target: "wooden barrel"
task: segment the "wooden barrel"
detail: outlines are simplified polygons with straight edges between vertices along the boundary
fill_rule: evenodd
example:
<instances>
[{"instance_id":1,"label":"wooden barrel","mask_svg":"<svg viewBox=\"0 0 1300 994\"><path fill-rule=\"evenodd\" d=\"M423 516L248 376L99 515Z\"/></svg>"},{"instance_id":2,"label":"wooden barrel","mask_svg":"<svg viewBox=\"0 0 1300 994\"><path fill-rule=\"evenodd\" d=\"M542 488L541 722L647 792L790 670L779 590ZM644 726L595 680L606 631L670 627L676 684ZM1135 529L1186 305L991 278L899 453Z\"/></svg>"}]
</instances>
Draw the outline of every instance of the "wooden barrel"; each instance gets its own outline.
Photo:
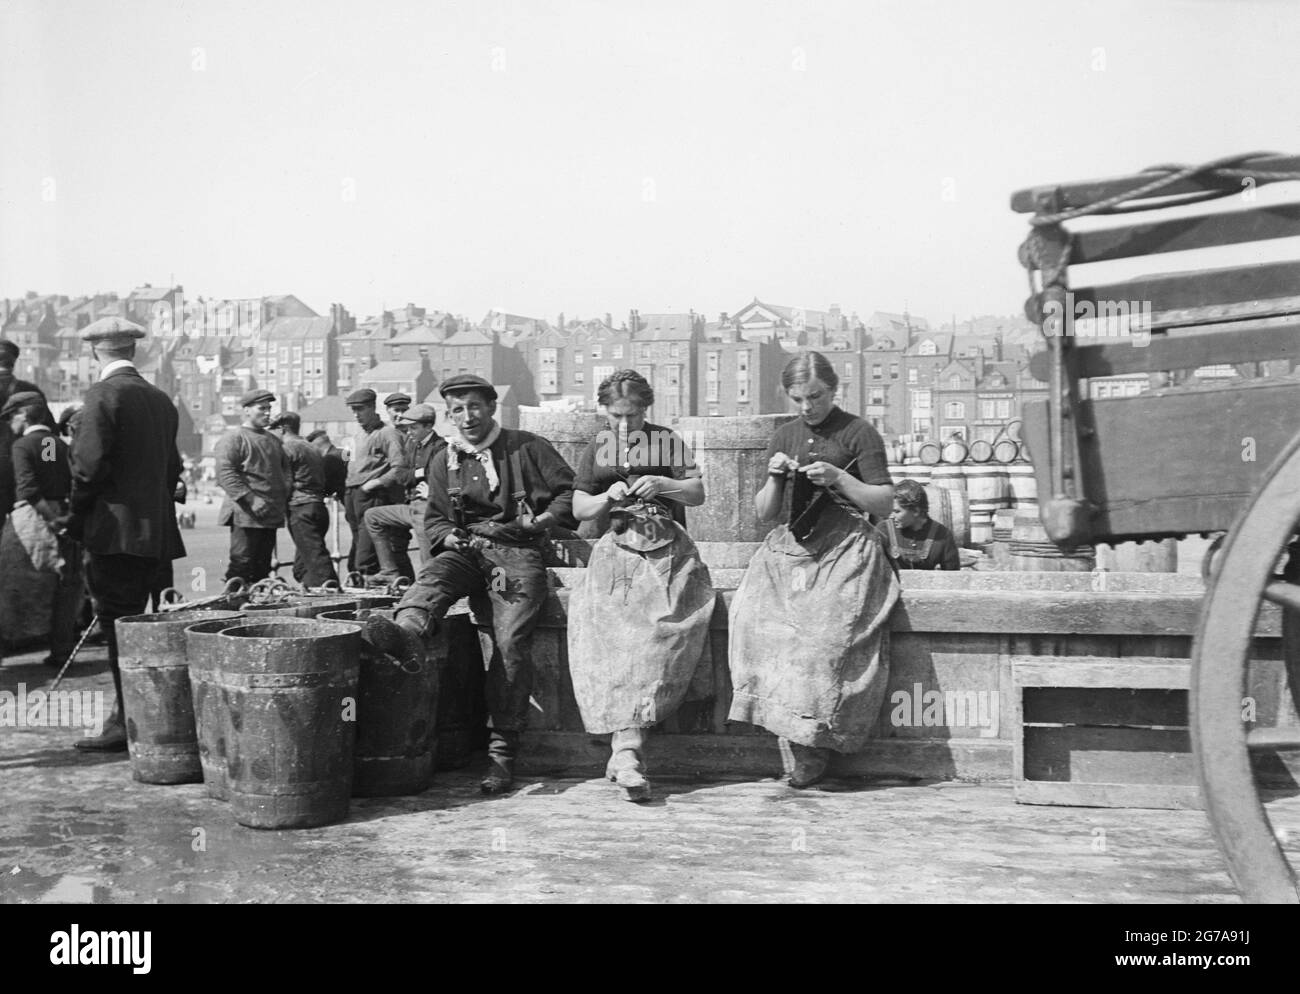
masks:
<instances>
[{"instance_id":1,"label":"wooden barrel","mask_svg":"<svg viewBox=\"0 0 1300 994\"><path fill-rule=\"evenodd\" d=\"M949 530L953 534L954 540L959 547L964 546L970 539L970 523L968 502L964 491L939 486L932 483L925 486L929 510L929 516Z\"/></svg>"},{"instance_id":2,"label":"wooden barrel","mask_svg":"<svg viewBox=\"0 0 1300 994\"><path fill-rule=\"evenodd\" d=\"M925 442L920 445L917 458L924 465L934 466L942 461L942 448L938 443L932 442Z\"/></svg>"},{"instance_id":3,"label":"wooden barrel","mask_svg":"<svg viewBox=\"0 0 1300 994\"><path fill-rule=\"evenodd\" d=\"M427 656L424 665L409 670L385 654L373 652L363 639L361 646L352 796L368 797L409 795L422 792L432 785L435 761L439 660ZM372 613L370 609L327 612L318 617L324 621L362 621ZM373 612L392 620L393 610L381 610Z\"/></svg>"},{"instance_id":4,"label":"wooden barrel","mask_svg":"<svg viewBox=\"0 0 1300 994\"><path fill-rule=\"evenodd\" d=\"M1018 459L1020 452L1020 447L1018 443L1010 439L1004 437L992 445L992 461L1001 464L1010 464Z\"/></svg>"},{"instance_id":5,"label":"wooden barrel","mask_svg":"<svg viewBox=\"0 0 1300 994\"><path fill-rule=\"evenodd\" d=\"M435 636L427 641L427 653L435 660L439 675L436 725L438 741L435 756L436 770L457 770L471 763L475 753L486 748L488 734L485 695L485 669L475 628L466 603L460 602L451 608Z\"/></svg>"},{"instance_id":6,"label":"wooden barrel","mask_svg":"<svg viewBox=\"0 0 1300 994\"><path fill-rule=\"evenodd\" d=\"M1006 468L993 464L965 464L963 468L965 473L966 487L972 513L988 513L990 526L992 513L998 509L1007 505L1009 501Z\"/></svg>"},{"instance_id":7,"label":"wooden barrel","mask_svg":"<svg viewBox=\"0 0 1300 994\"><path fill-rule=\"evenodd\" d=\"M1005 433L1006 437L1017 443L1022 443L1022 435L1023 421L1017 418L1007 423Z\"/></svg>"},{"instance_id":8,"label":"wooden barrel","mask_svg":"<svg viewBox=\"0 0 1300 994\"><path fill-rule=\"evenodd\" d=\"M695 541L762 541L775 526L775 521L759 521L753 498L767 480L767 450L777 428L795 419L793 414L774 414L745 417L684 417L679 420L677 430L691 447L704 479L708 497L702 506L686 508L688 532Z\"/></svg>"},{"instance_id":9,"label":"wooden barrel","mask_svg":"<svg viewBox=\"0 0 1300 994\"><path fill-rule=\"evenodd\" d=\"M256 828L316 827L346 818L354 775L353 755L361 641L361 625L314 620L306 622L270 617L261 622L219 632L213 680L228 702L232 738L227 744L228 784L232 811L239 824Z\"/></svg>"},{"instance_id":10,"label":"wooden barrel","mask_svg":"<svg viewBox=\"0 0 1300 994\"><path fill-rule=\"evenodd\" d=\"M959 465L940 464L931 468L931 482L936 486L966 492L966 479L963 467Z\"/></svg>"},{"instance_id":11,"label":"wooden barrel","mask_svg":"<svg viewBox=\"0 0 1300 994\"><path fill-rule=\"evenodd\" d=\"M1006 467L1011 507L1037 513L1038 508L1037 487L1033 466L1024 462L1017 462Z\"/></svg>"},{"instance_id":12,"label":"wooden barrel","mask_svg":"<svg viewBox=\"0 0 1300 994\"><path fill-rule=\"evenodd\" d=\"M1098 542L1096 548L1096 564L1098 569L1115 572L1178 573L1178 540L1170 539L1120 543L1114 546Z\"/></svg>"},{"instance_id":13,"label":"wooden barrel","mask_svg":"<svg viewBox=\"0 0 1300 994\"><path fill-rule=\"evenodd\" d=\"M965 461L969 451L965 442L959 439L950 439L941 446L941 462L956 465Z\"/></svg>"},{"instance_id":14,"label":"wooden barrel","mask_svg":"<svg viewBox=\"0 0 1300 994\"><path fill-rule=\"evenodd\" d=\"M227 745L234 733L229 722L230 710L224 694L214 681L213 676L218 658L219 634L229 628L245 626L251 622L243 614L189 625L185 631L186 645L200 763L208 796L221 801L228 801ZM297 623L310 624L306 619L294 619Z\"/></svg>"},{"instance_id":15,"label":"wooden barrel","mask_svg":"<svg viewBox=\"0 0 1300 994\"><path fill-rule=\"evenodd\" d=\"M932 467L915 464L898 467L890 467L890 475L895 487L900 480L908 479L913 480L923 485L928 485L932 480Z\"/></svg>"},{"instance_id":16,"label":"wooden barrel","mask_svg":"<svg viewBox=\"0 0 1300 994\"><path fill-rule=\"evenodd\" d=\"M159 784L202 782L202 773L196 731L192 690L189 676L185 628L199 621L238 617L238 612L218 612L193 609L120 618L115 624L121 674L123 705L133 777L140 782Z\"/></svg>"},{"instance_id":17,"label":"wooden barrel","mask_svg":"<svg viewBox=\"0 0 1300 994\"><path fill-rule=\"evenodd\" d=\"M993 541L992 524L993 511L985 509L976 509L972 507L969 512L970 529L969 534L969 547L982 547Z\"/></svg>"},{"instance_id":18,"label":"wooden barrel","mask_svg":"<svg viewBox=\"0 0 1300 994\"><path fill-rule=\"evenodd\" d=\"M993 455L993 447L990 442L982 439L978 439L970 442L968 453L968 462L985 463L991 460Z\"/></svg>"},{"instance_id":19,"label":"wooden barrel","mask_svg":"<svg viewBox=\"0 0 1300 994\"><path fill-rule=\"evenodd\" d=\"M337 596L304 595L291 597L279 603L261 604L246 604L243 610L251 619L269 616L282 616L308 619L316 617L323 613L356 610L359 605L359 598L345 595Z\"/></svg>"},{"instance_id":20,"label":"wooden barrel","mask_svg":"<svg viewBox=\"0 0 1300 994\"><path fill-rule=\"evenodd\" d=\"M1049 540L1036 512L1031 514L1018 510L1015 515L1008 551L1012 570L1039 572L1091 572L1095 566L1094 549L1090 546L1082 546L1067 555Z\"/></svg>"}]
</instances>

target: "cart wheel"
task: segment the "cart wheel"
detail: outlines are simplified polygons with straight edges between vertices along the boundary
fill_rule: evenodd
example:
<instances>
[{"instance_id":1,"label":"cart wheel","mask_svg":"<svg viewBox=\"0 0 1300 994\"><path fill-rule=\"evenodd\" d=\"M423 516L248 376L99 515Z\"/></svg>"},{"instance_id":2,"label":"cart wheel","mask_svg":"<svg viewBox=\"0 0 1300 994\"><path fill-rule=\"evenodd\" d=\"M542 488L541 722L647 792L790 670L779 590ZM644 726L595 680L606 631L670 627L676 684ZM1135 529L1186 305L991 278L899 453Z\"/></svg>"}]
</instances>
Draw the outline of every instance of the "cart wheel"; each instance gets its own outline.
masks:
<instances>
[{"instance_id":1,"label":"cart wheel","mask_svg":"<svg viewBox=\"0 0 1300 994\"><path fill-rule=\"evenodd\" d=\"M1278 842L1256 788L1249 752L1300 747L1300 732L1267 728L1248 730L1242 719L1242 705L1257 613L1264 599L1280 605L1283 612L1284 656L1292 699L1300 699L1300 575L1289 567L1286 578L1273 575L1278 560L1293 538L1300 515L1300 436L1296 437L1272 465L1215 557L1193 651L1190 705L1193 744L1201 790L1213 832L1244 901L1300 904L1296 878Z\"/></svg>"}]
</instances>

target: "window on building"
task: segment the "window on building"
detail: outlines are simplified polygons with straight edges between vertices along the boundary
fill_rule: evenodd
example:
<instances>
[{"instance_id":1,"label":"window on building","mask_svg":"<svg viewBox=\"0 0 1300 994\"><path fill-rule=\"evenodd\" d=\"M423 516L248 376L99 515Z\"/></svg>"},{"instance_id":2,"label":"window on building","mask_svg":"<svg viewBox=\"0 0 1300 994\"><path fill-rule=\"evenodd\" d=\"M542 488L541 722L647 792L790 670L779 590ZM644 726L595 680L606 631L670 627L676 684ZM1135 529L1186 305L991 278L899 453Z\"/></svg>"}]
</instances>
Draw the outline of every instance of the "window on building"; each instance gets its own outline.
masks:
<instances>
[{"instance_id":1,"label":"window on building","mask_svg":"<svg viewBox=\"0 0 1300 994\"><path fill-rule=\"evenodd\" d=\"M931 406L931 392L928 390L915 390L912 394L913 400L912 407L918 409L929 409Z\"/></svg>"},{"instance_id":2,"label":"window on building","mask_svg":"<svg viewBox=\"0 0 1300 994\"><path fill-rule=\"evenodd\" d=\"M345 358L352 358L352 351L353 343L349 341L341 342L340 348L341 350L341 356Z\"/></svg>"},{"instance_id":3,"label":"window on building","mask_svg":"<svg viewBox=\"0 0 1300 994\"><path fill-rule=\"evenodd\" d=\"M584 370L575 370L574 375L574 383L579 386L584 384Z\"/></svg>"},{"instance_id":4,"label":"window on building","mask_svg":"<svg viewBox=\"0 0 1300 994\"><path fill-rule=\"evenodd\" d=\"M559 393L558 374L558 370L554 367L541 369L539 378L542 393Z\"/></svg>"},{"instance_id":5,"label":"window on building","mask_svg":"<svg viewBox=\"0 0 1300 994\"><path fill-rule=\"evenodd\" d=\"M750 350L739 350L737 353L737 369L741 371L748 371L750 363Z\"/></svg>"},{"instance_id":6,"label":"window on building","mask_svg":"<svg viewBox=\"0 0 1300 994\"><path fill-rule=\"evenodd\" d=\"M954 375L949 378L949 389L954 390L959 390L962 386L961 377L958 375Z\"/></svg>"},{"instance_id":7,"label":"window on building","mask_svg":"<svg viewBox=\"0 0 1300 994\"><path fill-rule=\"evenodd\" d=\"M849 362L845 362L843 365L843 379L849 379L852 377L853 369L853 364Z\"/></svg>"},{"instance_id":8,"label":"window on building","mask_svg":"<svg viewBox=\"0 0 1300 994\"><path fill-rule=\"evenodd\" d=\"M937 355L937 346L935 342L931 340L926 340L919 345L917 352L918 355L929 356Z\"/></svg>"},{"instance_id":9,"label":"window on building","mask_svg":"<svg viewBox=\"0 0 1300 994\"><path fill-rule=\"evenodd\" d=\"M885 395L883 390L876 390L872 389L869 394L869 404L876 406L883 406L885 402Z\"/></svg>"},{"instance_id":10,"label":"window on building","mask_svg":"<svg viewBox=\"0 0 1300 994\"><path fill-rule=\"evenodd\" d=\"M980 400L980 420L994 420L996 417L996 406L994 401L986 400Z\"/></svg>"},{"instance_id":11,"label":"window on building","mask_svg":"<svg viewBox=\"0 0 1300 994\"><path fill-rule=\"evenodd\" d=\"M881 364L873 364L872 369L872 377L875 379L879 379L883 378L883 368Z\"/></svg>"},{"instance_id":12,"label":"window on building","mask_svg":"<svg viewBox=\"0 0 1300 994\"><path fill-rule=\"evenodd\" d=\"M292 349L293 361L296 363L301 363L304 353L303 346L294 346Z\"/></svg>"},{"instance_id":13,"label":"window on building","mask_svg":"<svg viewBox=\"0 0 1300 994\"><path fill-rule=\"evenodd\" d=\"M1011 401L1009 400L1001 400L997 401L997 412L996 417L1003 420L1008 420L1011 416Z\"/></svg>"},{"instance_id":14,"label":"window on building","mask_svg":"<svg viewBox=\"0 0 1300 994\"><path fill-rule=\"evenodd\" d=\"M908 369L907 374L907 380L908 384L916 384L919 380L918 370L914 367Z\"/></svg>"},{"instance_id":15,"label":"window on building","mask_svg":"<svg viewBox=\"0 0 1300 994\"><path fill-rule=\"evenodd\" d=\"M642 343L640 350L640 358L643 360L649 360L651 357L651 346L647 343Z\"/></svg>"},{"instance_id":16,"label":"window on building","mask_svg":"<svg viewBox=\"0 0 1300 994\"><path fill-rule=\"evenodd\" d=\"M890 379L898 379L899 375L899 364L895 362L890 364Z\"/></svg>"},{"instance_id":17,"label":"window on building","mask_svg":"<svg viewBox=\"0 0 1300 994\"><path fill-rule=\"evenodd\" d=\"M945 418L952 420L960 420L965 418L964 404L960 402L948 402L945 406Z\"/></svg>"},{"instance_id":18,"label":"window on building","mask_svg":"<svg viewBox=\"0 0 1300 994\"><path fill-rule=\"evenodd\" d=\"M669 357L674 359L679 358L679 347L678 343L674 342L669 345Z\"/></svg>"},{"instance_id":19,"label":"window on building","mask_svg":"<svg viewBox=\"0 0 1300 994\"><path fill-rule=\"evenodd\" d=\"M282 363L288 363L290 360L290 348L287 346L282 346L279 350L279 358Z\"/></svg>"},{"instance_id":20,"label":"window on building","mask_svg":"<svg viewBox=\"0 0 1300 994\"><path fill-rule=\"evenodd\" d=\"M599 344L591 348L590 353L592 359L598 359L602 358L602 348Z\"/></svg>"},{"instance_id":21,"label":"window on building","mask_svg":"<svg viewBox=\"0 0 1300 994\"><path fill-rule=\"evenodd\" d=\"M542 369L553 368L558 365L558 349L550 348L538 349L539 364Z\"/></svg>"},{"instance_id":22,"label":"window on building","mask_svg":"<svg viewBox=\"0 0 1300 994\"><path fill-rule=\"evenodd\" d=\"M612 350L611 357L617 359L623 358L623 346L620 344L612 346Z\"/></svg>"},{"instance_id":23,"label":"window on building","mask_svg":"<svg viewBox=\"0 0 1300 994\"><path fill-rule=\"evenodd\" d=\"M580 366L584 363L584 353L581 347L574 349L574 364Z\"/></svg>"},{"instance_id":24,"label":"window on building","mask_svg":"<svg viewBox=\"0 0 1300 994\"><path fill-rule=\"evenodd\" d=\"M927 418L915 418L912 423L913 427L912 432L923 435L928 435L931 430L931 420Z\"/></svg>"}]
</instances>

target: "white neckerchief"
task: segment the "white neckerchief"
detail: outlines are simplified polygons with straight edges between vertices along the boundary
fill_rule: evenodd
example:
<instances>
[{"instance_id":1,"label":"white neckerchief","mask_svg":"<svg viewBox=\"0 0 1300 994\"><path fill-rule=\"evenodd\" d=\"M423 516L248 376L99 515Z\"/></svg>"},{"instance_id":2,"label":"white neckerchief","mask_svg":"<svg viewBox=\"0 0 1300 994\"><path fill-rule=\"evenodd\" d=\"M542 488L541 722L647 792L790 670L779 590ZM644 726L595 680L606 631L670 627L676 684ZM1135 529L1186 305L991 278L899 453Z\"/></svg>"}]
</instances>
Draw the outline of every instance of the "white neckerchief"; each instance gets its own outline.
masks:
<instances>
[{"instance_id":1,"label":"white neckerchief","mask_svg":"<svg viewBox=\"0 0 1300 994\"><path fill-rule=\"evenodd\" d=\"M462 453L475 457L483 466L488 480L490 495L495 495L499 489L500 482L489 450L501 434L501 427L498 423L479 446L472 446L460 436L455 436L448 439L448 467L449 475L458 471L460 461L459 456Z\"/></svg>"},{"instance_id":2,"label":"white neckerchief","mask_svg":"<svg viewBox=\"0 0 1300 994\"><path fill-rule=\"evenodd\" d=\"M23 434L25 435L40 431L45 431L47 432L51 430L48 425L40 424L33 424L25 427Z\"/></svg>"},{"instance_id":3,"label":"white neckerchief","mask_svg":"<svg viewBox=\"0 0 1300 994\"><path fill-rule=\"evenodd\" d=\"M135 368L135 364L131 360L123 359L118 359L107 364L102 368L98 379L102 381L112 373L122 368Z\"/></svg>"}]
</instances>

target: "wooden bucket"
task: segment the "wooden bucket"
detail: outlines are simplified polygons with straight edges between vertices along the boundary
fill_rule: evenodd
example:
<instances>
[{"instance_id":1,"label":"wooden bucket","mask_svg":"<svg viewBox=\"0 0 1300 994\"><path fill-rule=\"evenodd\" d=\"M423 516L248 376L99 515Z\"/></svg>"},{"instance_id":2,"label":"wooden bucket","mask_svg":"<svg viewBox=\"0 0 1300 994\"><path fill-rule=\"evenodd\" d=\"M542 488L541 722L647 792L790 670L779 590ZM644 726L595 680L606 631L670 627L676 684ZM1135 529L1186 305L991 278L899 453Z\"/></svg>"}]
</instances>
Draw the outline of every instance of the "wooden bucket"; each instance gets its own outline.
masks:
<instances>
[{"instance_id":1,"label":"wooden bucket","mask_svg":"<svg viewBox=\"0 0 1300 994\"><path fill-rule=\"evenodd\" d=\"M233 736L227 745L229 795L234 817L242 825L257 828L306 828L337 822L347 816L354 775L354 745L361 644L360 625L314 620L307 622L270 617L246 626L230 628L218 634L213 681L226 697Z\"/></svg>"},{"instance_id":2,"label":"wooden bucket","mask_svg":"<svg viewBox=\"0 0 1300 994\"><path fill-rule=\"evenodd\" d=\"M970 522L968 502L964 491L939 486L934 483L924 486L929 506L929 516L945 527L953 534L954 540L959 547L964 547L970 540Z\"/></svg>"},{"instance_id":3,"label":"wooden bucket","mask_svg":"<svg viewBox=\"0 0 1300 994\"><path fill-rule=\"evenodd\" d=\"M1032 513L1016 510L1011 538L1008 549L1010 566L1014 570L1036 572L1091 572L1096 565L1092 546L1081 546L1068 555L1062 552L1049 540L1036 512Z\"/></svg>"},{"instance_id":4,"label":"wooden bucket","mask_svg":"<svg viewBox=\"0 0 1300 994\"><path fill-rule=\"evenodd\" d=\"M968 453L968 462L985 463L991 460L993 455L993 448L992 443L982 439L978 439L970 442Z\"/></svg>"},{"instance_id":5,"label":"wooden bucket","mask_svg":"<svg viewBox=\"0 0 1300 994\"><path fill-rule=\"evenodd\" d=\"M252 619L275 616L294 617L308 619L316 617L323 613L358 609L359 598L344 595L336 596L303 595L291 597L279 603L261 604L247 603L242 611Z\"/></svg>"},{"instance_id":6,"label":"wooden bucket","mask_svg":"<svg viewBox=\"0 0 1300 994\"><path fill-rule=\"evenodd\" d=\"M1020 452L1020 444L1008 438L1003 438L992 444L992 461L1004 465L1012 463L1018 459Z\"/></svg>"},{"instance_id":7,"label":"wooden bucket","mask_svg":"<svg viewBox=\"0 0 1300 994\"><path fill-rule=\"evenodd\" d=\"M957 439L952 439L942 445L941 450L941 462L954 465L962 463L967 459L969 450L965 442Z\"/></svg>"},{"instance_id":8,"label":"wooden bucket","mask_svg":"<svg viewBox=\"0 0 1300 994\"><path fill-rule=\"evenodd\" d=\"M120 618L115 624L118 645L123 704L133 776L140 782L158 784L201 783L203 776L198 747L192 690L189 673L185 629L199 621L239 617L239 613L193 609Z\"/></svg>"},{"instance_id":9,"label":"wooden bucket","mask_svg":"<svg viewBox=\"0 0 1300 994\"><path fill-rule=\"evenodd\" d=\"M361 646L352 795L366 797L411 795L422 792L432 785L435 764L439 663L435 654L416 670L408 670L386 655L373 652L363 639ZM323 621L363 621L372 611L366 610L326 612L318 617ZM392 610L374 612L392 620Z\"/></svg>"},{"instance_id":10,"label":"wooden bucket","mask_svg":"<svg viewBox=\"0 0 1300 994\"><path fill-rule=\"evenodd\" d=\"M1019 462L1006 467L1011 506L1018 509L1023 509L1037 514L1038 506L1037 485L1033 467L1030 463Z\"/></svg>"}]
</instances>

